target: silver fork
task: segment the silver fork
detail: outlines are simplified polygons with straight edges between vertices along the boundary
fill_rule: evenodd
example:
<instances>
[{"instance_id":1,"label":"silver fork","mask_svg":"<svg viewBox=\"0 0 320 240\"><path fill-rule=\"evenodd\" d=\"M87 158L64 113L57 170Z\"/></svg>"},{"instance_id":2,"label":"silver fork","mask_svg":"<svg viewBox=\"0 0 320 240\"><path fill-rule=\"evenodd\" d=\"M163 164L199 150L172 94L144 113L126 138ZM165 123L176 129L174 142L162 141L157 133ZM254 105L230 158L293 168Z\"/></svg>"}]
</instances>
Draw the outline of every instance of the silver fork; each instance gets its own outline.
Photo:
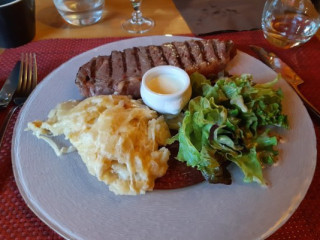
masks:
<instances>
[{"instance_id":1,"label":"silver fork","mask_svg":"<svg viewBox=\"0 0 320 240\"><path fill-rule=\"evenodd\" d=\"M15 93L15 95L13 101L15 105L9 112L5 118L3 125L1 126L0 133L0 146L1 146L8 124L11 118L17 109L21 107L27 99L30 94L36 86L37 84L37 66L36 57L35 53L27 53L21 55L21 62L19 76L19 80L18 87Z\"/></svg>"}]
</instances>

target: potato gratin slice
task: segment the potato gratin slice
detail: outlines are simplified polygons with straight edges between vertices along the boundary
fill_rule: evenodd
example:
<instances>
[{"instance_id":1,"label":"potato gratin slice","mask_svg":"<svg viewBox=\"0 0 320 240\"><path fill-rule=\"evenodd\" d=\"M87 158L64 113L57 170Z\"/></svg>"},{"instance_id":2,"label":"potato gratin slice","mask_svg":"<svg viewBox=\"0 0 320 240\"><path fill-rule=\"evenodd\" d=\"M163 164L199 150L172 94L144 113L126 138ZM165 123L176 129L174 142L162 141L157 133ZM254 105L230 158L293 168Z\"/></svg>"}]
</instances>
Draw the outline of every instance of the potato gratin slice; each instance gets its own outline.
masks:
<instances>
[{"instance_id":1,"label":"potato gratin slice","mask_svg":"<svg viewBox=\"0 0 320 240\"><path fill-rule=\"evenodd\" d=\"M159 146L164 146L167 140L170 136L170 132L168 127L162 116L158 117L157 113L141 103L141 101L133 100L126 96L121 96L111 95L109 96L97 96L86 99L80 102L74 101L70 101L59 104L56 108L50 111L47 121L36 121L28 123L28 130L32 131L34 135L45 140L54 148L57 155L65 152L69 152L70 148L65 148L59 149L50 137L53 136L64 135L77 150L87 167L89 172L108 185L110 190L116 194L123 194L130 195L143 194L147 191L153 190L155 179L164 175L168 167L167 163L170 153L168 149L164 147L159 148Z\"/></svg>"}]
</instances>

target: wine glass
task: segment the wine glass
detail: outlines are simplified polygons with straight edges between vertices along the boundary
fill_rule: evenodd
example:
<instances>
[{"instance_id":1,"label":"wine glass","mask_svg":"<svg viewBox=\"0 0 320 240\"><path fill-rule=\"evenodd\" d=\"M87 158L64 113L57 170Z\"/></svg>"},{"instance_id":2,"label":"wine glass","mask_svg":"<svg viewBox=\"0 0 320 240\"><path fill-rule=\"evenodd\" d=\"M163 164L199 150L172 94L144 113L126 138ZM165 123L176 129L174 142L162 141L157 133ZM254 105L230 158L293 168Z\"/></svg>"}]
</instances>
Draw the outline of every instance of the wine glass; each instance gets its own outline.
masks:
<instances>
[{"instance_id":1,"label":"wine glass","mask_svg":"<svg viewBox=\"0 0 320 240\"><path fill-rule=\"evenodd\" d=\"M320 16L310 0L267 0L262 15L262 28L265 38L271 43L278 47L286 49L301 45L306 42L316 33L320 26Z\"/></svg>"},{"instance_id":2,"label":"wine glass","mask_svg":"<svg viewBox=\"0 0 320 240\"><path fill-rule=\"evenodd\" d=\"M134 12L132 14L132 18L129 19L125 21L122 25L123 29L130 33L143 33L148 31L153 28L154 24L154 22L152 19L143 17L141 11L140 12L140 8L142 1L143 0L130 0L131 3L134 10Z\"/></svg>"}]
</instances>

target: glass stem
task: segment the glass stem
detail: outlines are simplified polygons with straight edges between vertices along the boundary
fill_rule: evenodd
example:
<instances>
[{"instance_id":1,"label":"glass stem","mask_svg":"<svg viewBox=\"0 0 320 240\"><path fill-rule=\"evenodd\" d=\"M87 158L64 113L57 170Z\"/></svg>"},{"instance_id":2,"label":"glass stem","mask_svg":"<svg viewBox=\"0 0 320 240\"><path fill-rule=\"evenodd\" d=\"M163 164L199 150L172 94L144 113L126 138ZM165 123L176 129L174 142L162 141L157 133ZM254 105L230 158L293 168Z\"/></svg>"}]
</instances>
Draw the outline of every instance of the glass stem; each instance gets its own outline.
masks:
<instances>
[{"instance_id":1,"label":"glass stem","mask_svg":"<svg viewBox=\"0 0 320 240\"><path fill-rule=\"evenodd\" d=\"M140 10L141 1L137 2L132 2L132 4L134 11L132 14L132 22L136 24L141 24L142 22L142 14Z\"/></svg>"}]
</instances>

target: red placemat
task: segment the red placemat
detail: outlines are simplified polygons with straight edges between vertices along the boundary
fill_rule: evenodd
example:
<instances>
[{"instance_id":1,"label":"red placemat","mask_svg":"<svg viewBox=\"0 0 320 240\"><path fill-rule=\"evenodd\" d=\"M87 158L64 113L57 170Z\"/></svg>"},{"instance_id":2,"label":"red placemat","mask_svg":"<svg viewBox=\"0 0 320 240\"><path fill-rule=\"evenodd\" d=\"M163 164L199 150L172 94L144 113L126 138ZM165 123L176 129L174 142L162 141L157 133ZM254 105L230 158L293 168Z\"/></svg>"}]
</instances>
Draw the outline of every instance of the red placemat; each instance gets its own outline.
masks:
<instances>
[{"instance_id":1,"label":"red placemat","mask_svg":"<svg viewBox=\"0 0 320 240\"><path fill-rule=\"evenodd\" d=\"M15 114L10 124L5 136L4 142L0 149L0 239L61 239L61 237L44 224L27 206L23 200L17 188L12 170L11 159L11 141L12 133L17 114ZM261 31L247 31L243 32L225 33L206 37L207 38L232 39L236 44L239 49L253 55L248 46L251 44L259 45L273 51L293 68L306 82L300 87L301 91L320 110L320 78L318 73L320 64L320 43L318 39L314 38L304 45L298 48L287 50L283 50L273 47L265 41ZM41 80L54 69L72 57L97 46L114 41L120 40L122 38L101 38L99 39L62 39L46 40L30 43L24 46L14 49L9 49L0 55L0 85L1 87L22 52L35 52L37 55L39 78ZM295 239L320 239L320 170L317 166L313 181L305 198L291 218L277 231L268 240ZM313 119L317 138L318 140L320 136L320 121ZM2 124L5 114L7 110L0 110L0 123ZM317 149L320 150L320 143L317 139Z\"/></svg>"}]
</instances>

